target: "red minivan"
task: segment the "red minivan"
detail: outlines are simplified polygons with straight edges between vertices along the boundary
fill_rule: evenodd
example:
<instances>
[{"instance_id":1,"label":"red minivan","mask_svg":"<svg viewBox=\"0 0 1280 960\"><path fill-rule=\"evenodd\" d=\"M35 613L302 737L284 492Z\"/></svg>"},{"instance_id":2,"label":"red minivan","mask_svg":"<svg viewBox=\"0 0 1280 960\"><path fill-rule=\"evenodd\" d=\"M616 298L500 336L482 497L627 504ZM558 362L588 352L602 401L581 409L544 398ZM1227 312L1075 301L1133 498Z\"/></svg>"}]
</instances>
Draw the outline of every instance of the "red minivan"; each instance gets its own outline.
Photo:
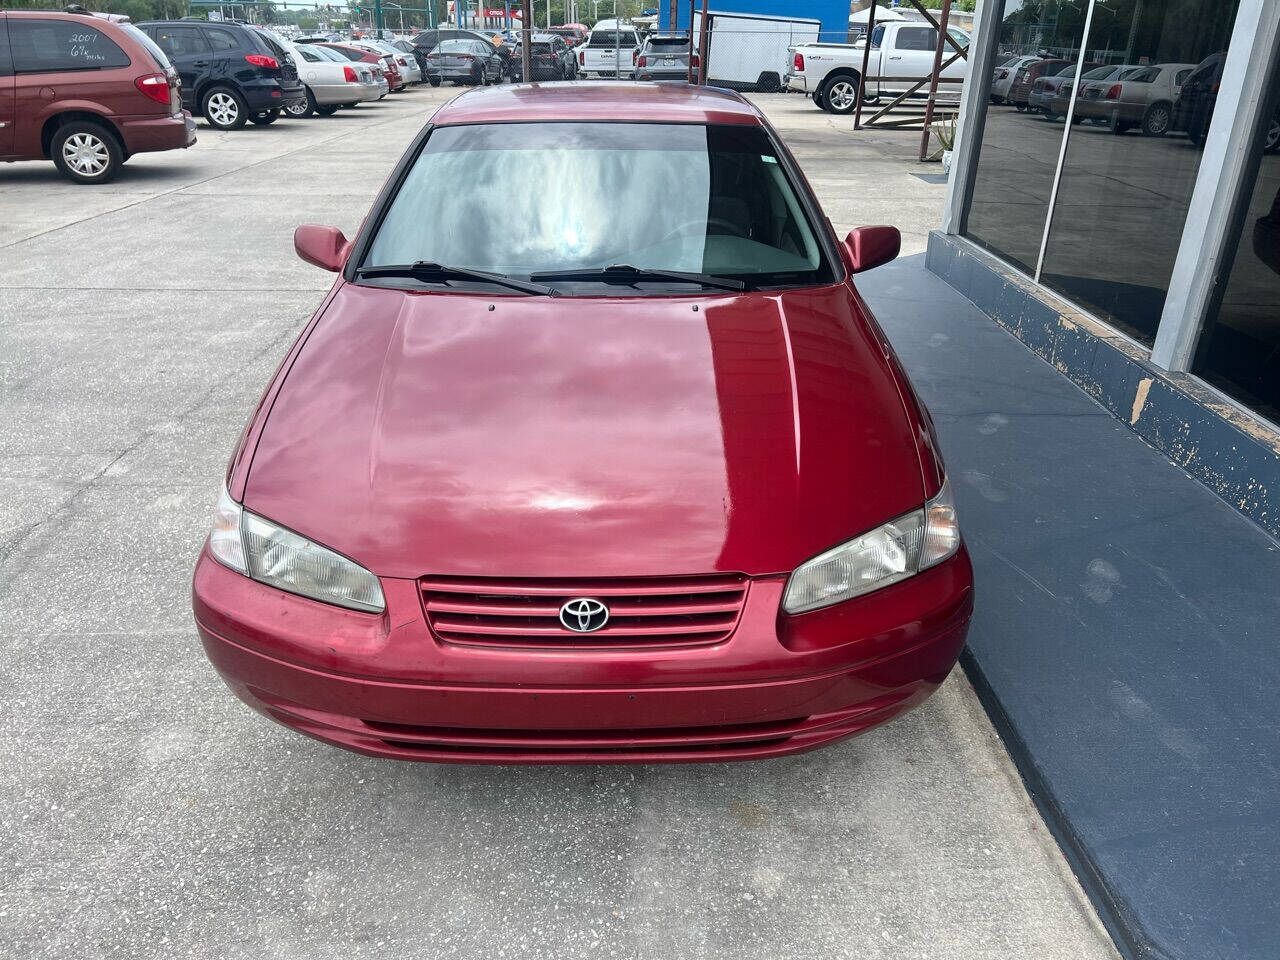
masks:
<instances>
[{"instance_id":1,"label":"red minivan","mask_svg":"<svg viewBox=\"0 0 1280 960\"><path fill-rule=\"evenodd\" d=\"M84 12L32 12L0 10L0 159L5 161L50 159L65 176L78 183L103 183L112 179L123 162L136 153L189 147L197 140L193 117L181 108L178 76L159 47L134 26Z\"/></svg>"}]
</instances>

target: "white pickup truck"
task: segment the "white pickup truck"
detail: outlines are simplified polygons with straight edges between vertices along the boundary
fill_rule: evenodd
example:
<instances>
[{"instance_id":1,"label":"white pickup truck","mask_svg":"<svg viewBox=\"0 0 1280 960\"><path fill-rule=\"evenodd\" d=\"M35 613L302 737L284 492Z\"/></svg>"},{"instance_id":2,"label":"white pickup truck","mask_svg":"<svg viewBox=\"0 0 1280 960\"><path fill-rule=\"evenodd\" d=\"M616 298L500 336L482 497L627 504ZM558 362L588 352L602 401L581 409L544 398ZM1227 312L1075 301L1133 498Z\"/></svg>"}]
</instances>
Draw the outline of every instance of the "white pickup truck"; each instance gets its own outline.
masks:
<instances>
[{"instance_id":1,"label":"white pickup truck","mask_svg":"<svg viewBox=\"0 0 1280 960\"><path fill-rule=\"evenodd\" d=\"M578 58L578 75L585 78L598 77L633 78L641 44L636 28L631 22L616 20L602 20L595 25L585 41L575 51Z\"/></svg>"},{"instance_id":2,"label":"white pickup truck","mask_svg":"<svg viewBox=\"0 0 1280 960\"><path fill-rule=\"evenodd\" d=\"M856 108L864 52L865 38L854 44L807 43L788 48L793 60L786 80L786 89L807 93L820 108L832 113L847 114ZM867 89L869 102L883 95L896 96L912 86L915 80L881 80L881 77L927 79L932 71L938 36L933 25L914 21L900 21L877 24L871 34L871 49L867 65L868 78ZM961 90L960 83L945 83L938 86L938 99L958 103ZM963 79L967 72L967 60L961 58L943 69L941 77ZM955 28L948 28L948 35L962 48L970 43L970 34ZM948 43L942 56L944 64L956 51ZM910 98L924 100L928 91L925 85Z\"/></svg>"}]
</instances>

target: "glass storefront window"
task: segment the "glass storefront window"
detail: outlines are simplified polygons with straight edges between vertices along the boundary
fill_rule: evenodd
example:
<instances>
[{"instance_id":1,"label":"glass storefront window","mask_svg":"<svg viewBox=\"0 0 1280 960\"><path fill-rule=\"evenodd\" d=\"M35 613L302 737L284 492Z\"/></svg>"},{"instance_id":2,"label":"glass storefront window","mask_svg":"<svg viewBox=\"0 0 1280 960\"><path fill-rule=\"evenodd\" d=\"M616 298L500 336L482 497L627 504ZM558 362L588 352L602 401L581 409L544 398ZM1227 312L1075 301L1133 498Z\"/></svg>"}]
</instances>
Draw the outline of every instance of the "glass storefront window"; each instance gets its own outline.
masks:
<instances>
[{"instance_id":1,"label":"glass storefront window","mask_svg":"<svg viewBox=\"0 0 1280 960\"><path fill-rule=\"evenodd\" d=\"M987 114L964 232L971 239L1029 273L1035 272L1061 143L1062 127L1033 115L1032 94L1042 79L1072 68L1081 42L1089 0L1005 0L1001 13L1000 36L994 62L999 63L1006 55L1017 58L992 69L991 102Z\"/></svg>"},{"instance_id":2,"label":"glass storefront window","mask_svg":"<svg viewBox=\"0 0 1280 960\"><path fill-rule=\"evenodd\" d=\"M1191 371L1280 426L1280 75L1280 51L1276 51L1271 69L1270 102L1264 106L1265 122L1255 141L1250 168L1256 171L1242 192L1247 199L1231 258L1222 265L1226 282L1220 285L1220 297L1212 307L1199 341ZM1204 97L1197 121L1206 126L1213 107L1212 94Z\"/></svg>"},{"instance_id":3,"label":"glass storefront window","mask_svg":"<svg viewBox=\"0 0 1280 960\"><path fill-rule=\"evenodd\" d=\"M1118 66L1126 70L1113 77L1081 80L1041 274L1041 282L1150 347L1154 340L1199 166L1206 122L1196 100L1216 90L1237 7L1235 0L1147 0L1139 4L1096 3L1085 58L1097 66ZM1052 126L1061 131L1061 116Z\"/></svg>"}]
</instances>

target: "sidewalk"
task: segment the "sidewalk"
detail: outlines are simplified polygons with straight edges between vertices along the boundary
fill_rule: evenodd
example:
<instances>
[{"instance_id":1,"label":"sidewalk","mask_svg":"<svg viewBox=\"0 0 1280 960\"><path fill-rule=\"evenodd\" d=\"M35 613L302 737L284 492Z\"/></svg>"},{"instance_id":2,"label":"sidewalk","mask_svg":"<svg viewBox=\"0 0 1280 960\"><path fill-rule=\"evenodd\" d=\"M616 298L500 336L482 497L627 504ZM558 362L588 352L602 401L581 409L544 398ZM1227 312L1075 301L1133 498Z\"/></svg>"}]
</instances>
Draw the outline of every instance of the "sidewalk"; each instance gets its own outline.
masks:
<instances>
[{"instance_id":1,"label":"sidewalk","mask_svg":"<svg viewBox=\"0 0 1280 960\"><path fill-rule=\"evenodd\" d=\"M1044 813L1124 954L1139 957L1203 960L1277 957L1280 939L1280 546L1159 454L924 267L923 257L911 256L868 274L858 283L935 417L975 567L978 599L965 665Z\"/></svg>"}]
</instances>

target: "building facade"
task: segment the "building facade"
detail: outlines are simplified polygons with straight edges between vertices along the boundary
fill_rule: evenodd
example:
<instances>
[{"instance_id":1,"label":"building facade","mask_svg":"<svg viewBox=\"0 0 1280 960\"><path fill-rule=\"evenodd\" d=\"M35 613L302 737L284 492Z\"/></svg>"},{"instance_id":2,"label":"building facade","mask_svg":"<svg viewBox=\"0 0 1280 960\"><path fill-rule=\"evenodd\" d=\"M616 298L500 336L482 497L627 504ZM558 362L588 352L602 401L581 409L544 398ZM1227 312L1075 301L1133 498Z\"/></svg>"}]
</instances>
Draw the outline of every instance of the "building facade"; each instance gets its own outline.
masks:
<instances>
[{"instance_id":1,"label":"building facade","mask_svg":"<svg viewBox=\"0 0 1280 960\"><path fill-rule=\"evenodd\" d=\"M1156 447L1273 535L1280 535L1280 3L1275 0L982 0L942 228L931 237L927 264Z\"/></svg>"}]
</instances>

